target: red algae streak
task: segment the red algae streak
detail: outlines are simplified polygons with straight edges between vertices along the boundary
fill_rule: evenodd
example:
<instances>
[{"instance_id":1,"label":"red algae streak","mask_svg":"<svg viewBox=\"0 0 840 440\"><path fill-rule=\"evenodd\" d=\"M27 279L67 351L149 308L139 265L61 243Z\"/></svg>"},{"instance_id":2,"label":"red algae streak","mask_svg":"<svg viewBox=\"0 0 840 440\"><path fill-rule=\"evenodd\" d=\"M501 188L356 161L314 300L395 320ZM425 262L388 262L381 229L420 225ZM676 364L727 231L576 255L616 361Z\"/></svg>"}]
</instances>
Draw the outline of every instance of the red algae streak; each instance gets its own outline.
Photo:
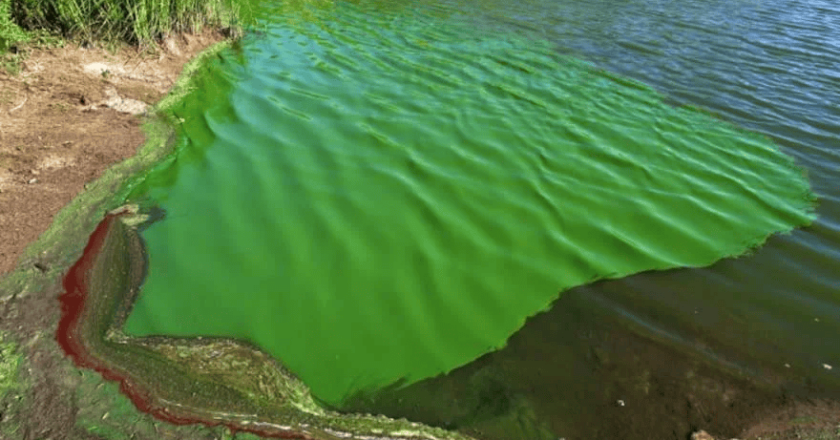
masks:
<instances>
[{"instance_id":1,"label":"red algae streak","mask_svg":"<svg viewBox=\"0 0 840 440\"><path fill-rule=\"evenodd\" d=\"M134 387L128 377L107 368L97 359L92 356L86 350L80 325L88 297L89 282L87 278L102 248L111 226L118 214L108 214L99 224L91 236L80 259L73 265L63 280L64 293L59 297L62 313L57 332L56 338L66 355L70 357L78 367L92 369L98 372L107 380L119 382L121 391L128 396L139 410L158 416L157 411L151 404L151 399L144 393ZM183 420L173 417L161 417L172 423L184 424L193 422L185 419Z\"/></svg>"},{"instance_id":2,"label":"red algae streak","mask_svg":"<svg viewBox=\"0 0 840 440\"><path fill-rule=\"evenodd\" d=\"M123 213L107 214L91 235L81 257L71 268L63 280L64 293L59 297L62 313L56 336L57 341L67 356L71 358L78 367L91 369L101 374L105 379L118 382L122 393L127 396L140 411L147 413L158 419L175 425L202 424L211 427L222 425L228 428L232 433L245 432L268 438L276 438L310 440L316 440L307 434L271 429L262 429L235 424L181 416L174 414L165 407L155 405L149 392L136 384L129 376L116 370L108 368L105 362L89 353L83 340L82 321L89 292L89 275L98 258L113 223Z\"/></svg>"},{"instance_id":3,"label":"red algae streak","mask_svg":"<svg viewBox=\"0 0 840 440\"><path fill-rule=\"evenodd\" d=\"M79 320L83 311L87 294L86 276L93 265L106 237L111 223L116 215L108 215L100 223L91 236L81 258L73 265L63 280L64 293L59 298L61 305L62 315L60 320L56 337L59 344L67 355L72 358L79 367L94 367L85 361L84 352L81 341L76 331Z\"/></svg>"}]
</instances>

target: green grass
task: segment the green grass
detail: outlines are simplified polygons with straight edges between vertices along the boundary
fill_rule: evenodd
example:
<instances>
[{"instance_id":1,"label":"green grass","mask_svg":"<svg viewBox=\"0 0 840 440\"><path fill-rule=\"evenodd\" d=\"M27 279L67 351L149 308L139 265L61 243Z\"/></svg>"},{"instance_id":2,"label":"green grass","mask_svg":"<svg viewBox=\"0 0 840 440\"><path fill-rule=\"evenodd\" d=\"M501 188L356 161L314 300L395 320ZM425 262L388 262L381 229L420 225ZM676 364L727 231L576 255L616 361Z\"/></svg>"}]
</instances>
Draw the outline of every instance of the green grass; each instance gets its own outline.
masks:
<instances>
[{"instance_id":1,"label":"green grass","mask_svg":"<svg viewBox=\"0 0 840 440\"><path fill-rule=\"evenodd\" d=\"M11 0L0 0L0 54L3 54L18 43L29 41L29 35L20 28L11 18Z\"/></svg>"},{"instance_id":2,"label":"green grass","mask_svg":"<svg viewBox=\"0 0 840 440\"><path fill-rule=\"evenodd\" d=\"M238 8L237 0L0 0L0 53L7 52L15 43L30 40L30 31L45 31L50 34L89 43L96 41L118 41L136 44L147 44L172 32L196 31L205 26L224 28L236 27Z\"/></svg>"},{"instance_id":3,"label":"green grass","mask_svg":"<svg viewBox=\"0 0 840 440\"><path fill-rule=\"evenodd\" d=\"M22 356L16 344L10 340L5 332L0 331L0 406L6 414L0 414L0 420L5 420L0 425L0 438L6 438L17 434L19 430L19 426L11 415L16 411L16 404L21 400L25 390L25 385L21 380L19 376L22 362Z\"/></svg>"},{"instance_id":4,"label":"green grass","mask_svg":"<svg viewBox=\"0 0 840 440\"><path fill-rule=\"evenodd\" d=\"M6 394L15 390L18 385L18 370L21 355L17 352L16 345L11 342L7 342L3 333L0 333L0 401L5 398Z\"/></svg>"},{"instance_id":5,"label":"green grass","mask_svg":"<svg viewBox=\"0 0 840 440\"><path fill-rule=\"evenodd\" d=\"M66 38L81 43L103 42L107 44L122 43L146 45L173 32L197 31L206 26L221 29L240 30L240 6L244 0L0 0L0 70L13 75L19 71L21 62L31 47L45 47L62 46Z\"/></svg>"}]
</instances>

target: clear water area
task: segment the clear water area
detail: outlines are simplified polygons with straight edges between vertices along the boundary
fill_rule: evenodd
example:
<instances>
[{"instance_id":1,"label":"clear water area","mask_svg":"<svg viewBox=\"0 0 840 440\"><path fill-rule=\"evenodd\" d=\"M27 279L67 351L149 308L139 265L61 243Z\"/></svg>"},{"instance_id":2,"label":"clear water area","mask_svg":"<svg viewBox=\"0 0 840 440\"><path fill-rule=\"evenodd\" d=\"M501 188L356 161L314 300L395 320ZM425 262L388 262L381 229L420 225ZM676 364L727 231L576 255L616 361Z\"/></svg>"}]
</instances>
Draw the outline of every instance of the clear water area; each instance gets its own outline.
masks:
<instances>
[{"instance_id":1,"label":"clear water area","mask_svg":"<svg viewBox=\"0 0 840 440\"><path fill-rule=\"evenodd\" d=\"M517 389L535 417L526 417L536 431L562 434L552 421L563 383L549 373L574 365L576 353L562 351L562 338L577 331L546 331L582 317L627 324L636 333L742 368L786 363L813 382L833 378L822 363L840 365L835 340L840 312L840 191L832 179L840 164L837 133L840 128L840 8L828 2L631 2L326 2L259 5L260 28L206 67L197 90L175 111L182 119L178 154L137 183L130 198L165 210L166 218L144 231L150 258L149 276L125 329L131 334L214 335L248 339L276 356L311 386L315 395L329 404L397 382L409 384L453 369L512 342L478 364L520 362L514 370L541 374L501 374L486 382L469 375L461 385L425 380L417 393L462 387ZM616 278L653 269L707 266L726 256L740 255L768 236L809 222L808 183L779 146L809 172L811 184L821 200L812 226L775 238L749 257L725 260L709 268L653 272L568 290L602 278ZM433 400L393 411L452 425L457 422L434 412ZM473 418L493 418L506 411L477 412ZM559 297L551 311L524 323ZM708 108L716 118L687 106Z\"/></svg>"}]
</instances>

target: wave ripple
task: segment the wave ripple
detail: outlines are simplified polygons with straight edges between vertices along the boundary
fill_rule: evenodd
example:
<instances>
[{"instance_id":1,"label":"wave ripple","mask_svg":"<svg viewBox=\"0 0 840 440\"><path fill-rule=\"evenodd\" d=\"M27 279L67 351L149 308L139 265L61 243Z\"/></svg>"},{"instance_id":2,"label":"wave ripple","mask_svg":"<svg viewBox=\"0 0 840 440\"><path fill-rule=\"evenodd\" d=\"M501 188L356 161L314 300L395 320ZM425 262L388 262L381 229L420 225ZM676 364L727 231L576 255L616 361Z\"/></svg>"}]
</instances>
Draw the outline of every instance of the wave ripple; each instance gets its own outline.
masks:
<instances>
[{"instance_id":1,"label":"wave ripple","mask_svg":"<svg viewBox=\"0 0 840 440\"><path fill-rule=\"evenodd\" d=\"M394 5L377 9L345 3L317 7L290 3L269 12L264 36L253 36L207 69L206 86L183 104L182 155L155 170L131 197L164 207L168 218L145 231L150 257L149 276L126 329L133 334L216 335L248 339L275 355L311 386L316 396L332 404L356 391L404 380L409 382L450 370L502 345L529 317L548 306L562 291L597 279L621 277L647 270L706 265L761 244L768 235L811 222L813 201L804 174L766 138L739 130L696 109L669 107L653 89L557 52L555 45L506 33L476 32L447 10Z\"/></svg>"}]
</instances>

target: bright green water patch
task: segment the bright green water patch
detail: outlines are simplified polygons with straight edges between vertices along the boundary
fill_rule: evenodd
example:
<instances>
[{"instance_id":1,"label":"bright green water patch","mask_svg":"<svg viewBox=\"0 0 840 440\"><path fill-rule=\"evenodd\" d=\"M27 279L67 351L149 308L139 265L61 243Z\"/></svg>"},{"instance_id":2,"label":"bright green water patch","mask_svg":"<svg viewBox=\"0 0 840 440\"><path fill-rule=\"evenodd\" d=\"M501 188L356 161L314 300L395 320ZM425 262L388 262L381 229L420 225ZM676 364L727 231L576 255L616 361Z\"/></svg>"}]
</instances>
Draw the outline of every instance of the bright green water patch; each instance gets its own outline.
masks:
<instances>
[{"instance_id":1,"label":"bright green water patch","mask_svg":"<svg viewBox=\"0 0 840 440\"><path fill-rule=\"evenodd\" d=\"M332 404L358 390L382 386L401 379L410 382L450 370L503 345L528 317L545 308L564 290L602 278L619 277L648 270L707 265L762 244L768 235L810 223L813 202L805 176L769 140L740 130L696 110L672 108L646 86L601 72L581 61L557 54L551 45L500 31L478 31L452 16L411 7L387 9L341 3L325 9L284 4L282 14L265 13L265 32L220 55L196 83L200 87L174 111L181 119L179 152L135 187L130 199L166 210L166 219L144 231L150 260L149 275L125 329L133 335L226 336L250 340L276 357L306 382L316 396Z\"/></svg>"}]
</instances>

